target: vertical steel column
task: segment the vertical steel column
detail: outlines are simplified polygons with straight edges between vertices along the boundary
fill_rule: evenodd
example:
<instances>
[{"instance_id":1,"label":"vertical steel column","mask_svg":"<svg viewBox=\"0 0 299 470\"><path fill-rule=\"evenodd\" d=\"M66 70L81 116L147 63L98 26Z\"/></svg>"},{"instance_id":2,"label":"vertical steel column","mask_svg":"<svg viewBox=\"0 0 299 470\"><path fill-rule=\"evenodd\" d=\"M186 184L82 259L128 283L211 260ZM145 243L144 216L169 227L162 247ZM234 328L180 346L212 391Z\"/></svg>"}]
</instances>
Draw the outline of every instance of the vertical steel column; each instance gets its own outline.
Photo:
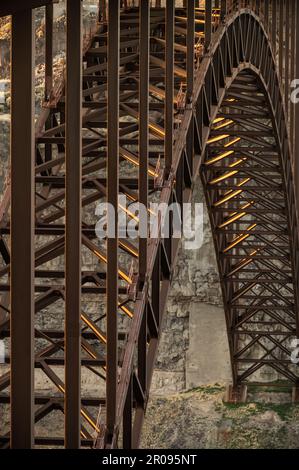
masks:
<instances>
[{"instance_id":1,"label":"vertical steel column","mask_svg":"<svg viewBox=\"0 0 299 470\"><path fill-rule=\"evenodd\" d=\"M139 143L139 153L140 157L139 174L139 202L148 207L148 133L149 91L149 44L150 8L148 0L143 0L139 2L140 16L140 85L139 90L140 94L139 98L140 102ZM147 310L145 306L142 315L141 326L139 334L137 349L138 379L145 397L147 386ZM144 282L147 268L147 238L139 238L139 272L140 280L139 287L142 287ZM138 403L139 408L138 413L144 414L144 403ZM134 445L134 433L132 436L132 429L129 429L128 438L130 433L131 446ZM128 425L129 423L129 402L128 404ZM139 217L142 217L143 213L141 210ZM125 444L129 445L129 438ZM132 393L129 387L128 394ZM131 398L127 396L127 402ZM144 221L140 221L140 225Z\"/></svg>"},{"instance_id":2,"label":"vertical steel column","mask_svg":"<svg viewBox=\"0 0 299 470\"><path fill-rule=\"evenodd\" d=\"M53 84L53 3L45 6L45 72L45 98L46 102L49 99ZM50 161L52 158L52 144L45 144L45 161ZM51 112L44 126L46 130L52 127L52 117Z\"/></svg>"},{"instance_id":3,"label":"vertical steel column","mask_svg":"<svg viewBox=\"0 0 299 470\"><path fill-rule=\"evenodd\" d=\"M211 42L212 28L212 1L210 0L206 0L205 9L205 51L207 52L209 48Z\"/></svg>"},{"instance_id":4,"label":"vertical steel column","mask_svg":"<svg viewBox=\"0 0 299 470\"><path fill-rule=\"evenodd\" d=\"M295 179L295 188L298 205L299 203L299 105L298 102L295 106L295 148L294 157ZM295 78L299 79L299 6L296 0L296 76Z\"/></svg>"},{"instance_id":5,"label":"vertical steel column","mask_svg":"<svg viewBox=\"0 0 299 470\"><path fill-rule=\"evenodd\" d=\"M276 51L276 41L277 23L277 0L272 0L272 28L271 30L272 46L275 57Z\"/></svg>"},{"instance_id":6,"label":"vertical steel column","mask_svg":"<svg viewBox=\"0 0 299 470\"><path fill-rule=\"evenodd\" d=\"M194 0L188 0L187 7L187 37L186 41L187 49L187 80L186 101L189 105L193 106L192 102L192 98L194 83L194 46L195 24L195 4ZM186 153L188 160L190 172L192 173L193 169L193 153L194 145L193 147L194 137L194 120L190 124L189 130L187 136L186 149Z\"/></svg>"},{"instance_id":7,"label":"vertical steel column","mask_svg":"<svg viewBox=\"0 0 299 470\"><path fill-rule=\"evenodd\" d=\"M106 290L107 302L107 361L106 384L107 409L106 418L106 442L110 441L113 435L116 415L116 397L117 387L118 355L117 313L118 309L118 203L119 181L119 73L120 39L120 0L110 0L108 4L108 89L107 156L107 177L108 181L107 194L107 202L114 207L114 218L108 218L107 225L109 234L111 233L110 226L115 229L115 237L107 236L107 255L108 253Z\"/></svg>"},{"instance_id":8,"label":"vertical steel column","mask_svg":"<svg viewBox=\"0 0 299 470\"><path fill-rule=\"evenodd\" d=\"M45 22L45 99L47 100L52 89L53 81L53 4L48 4L50 5L46 5Z\"/></svg>"},{"instance_id":9,"label":"vertical steel column","mask_svg":"<svg viewBox=\"0 0 299 470\"><path fill-rule=\"evenodd\" d=\"M292 17L291 24L291 62L290 79L292 82L295 78L295 71L296 49L296 8L297 0L291 0L291 19ZM295 104L290 101L290 135L293 154L293 164L294 162L295 155L294 151L295 149L294 140L294 133L295 111Z\"/></svg>"},{"instance_id":10,"label":"vertical steel column","mask_svg":"<svg viewBox=\"0 0 299 470\"><path fill-rule=\"evenodd\" d=\"M268 1L264 1L264 21L267 33L269 32L269 0Z\"/></svg>"},{"instance_id":11,"label":"vertical steel column","mask_svg":"<svg viewBox=\"0 0 299 470\"><path fill-rule=\"evenodd\" d=\"M150 21L150 11L149 0L144 0L139 3L140 27L140 64L139 97L139 157L140 161L139 168L139 202L148 208L148 134L149 112L149 53ZM142 288L145 278L147 266L147 238L139 237L139 287Z\"/></svg>"},{"instance_id":12,"label":"vertical steel column","mask_svg":"<svg viewBox=\"0 0 299 470\"><path fill-rule=\"evenodd\" d=\"M82 200L81 195L82 173L82 59L82 0L67 0L67 47L66 70L66 183L65 246L65 354L65 448L79 448L80 444L81 374L81 239L81 210Z\"/></svg>"},{"instance_id":13,"label":"vertical steel column","mask_svg":"<svg viewBox=\"0 0 299 470\"><path fill-rule=\"evenodd\" d=\"M171 0L166 0L166 22L165 26L166 48L165 52L166 56L166 63L165 94L165 145L165 176L168 177L172 164L173 142L173 131L174 113L173 106L174 84L174 11L175 13L174 2Z\"/></svg>"},{"instance_id":14,"label":"vertical steel column","mask_svg":"<svg viewBox=\"0 0 299 470\"><path fill-rule=\"evenodd\" d=\"M220 11L220 18L221 22L224 22L225 20L226 15L227 11L227 9L226 0L221 0Z\"/></svg>"},{"instance_id":15,"label":"vertical steel column","mask_svg":"<svg viewBox=\"0 0 299 470\"><path fill-rule=\"evenodd\" d=\"M282 84L283 82L283 61L285 56L284 53L284 4L284 0L280 0L279 17L279 51L278 49L279 57L279 77Z\"/></svg>"},{"instance_id":16,"label":"vertical steel column","mask_svg":"<svg viewBox=\"0 0 299 470\"><path fill-rule=\"evenodd\" d=\"M286 0L285 13L286 13L285 36L285 71L284 75L285 79L285 104L287 124L291 123L290 122L289 109L289 90L290 78L289 74L290 66L290 7L289 0Z\"/></svg>"},{"instance_id":17,"label":"vertical steel column","mask_svg":"<svg viewBox=\"0 0 299 470\"><path fill-rule=\"evenodd\" d=\"M192 99L194 80L194 47L195 25L195 0L188 0L187 7L187 38L186 42L187 46L187 103Z\"/></svg>"},{"instance_id":18,"label":"vertical steel column","mask_svg":"<svg viewBox=\"0 0 299 470\"><path fill-rule=\"evenodd\" d=\"M260 13L260 0L256 0L256 6L255 4L256 14L259 15Z\"/></svg>"},{"instance_id":19,"label":"vertical steel column","mask_svg":"<svg viewBox=\"0 0 299 470\"><path fill-rule=\"evenodd\" d=\"M35 218L34 189L34 165L35 161L34 140L34 126L33 122L34 110L34 27L33 14L31 8L12 15L12 29L11 62L12 72L11 93L12 97L11 118L11 266L10 270L11 278L11 404L11 448L30 448L34 446L34 288L34 222Z\"/></svg>"}]
</instances>

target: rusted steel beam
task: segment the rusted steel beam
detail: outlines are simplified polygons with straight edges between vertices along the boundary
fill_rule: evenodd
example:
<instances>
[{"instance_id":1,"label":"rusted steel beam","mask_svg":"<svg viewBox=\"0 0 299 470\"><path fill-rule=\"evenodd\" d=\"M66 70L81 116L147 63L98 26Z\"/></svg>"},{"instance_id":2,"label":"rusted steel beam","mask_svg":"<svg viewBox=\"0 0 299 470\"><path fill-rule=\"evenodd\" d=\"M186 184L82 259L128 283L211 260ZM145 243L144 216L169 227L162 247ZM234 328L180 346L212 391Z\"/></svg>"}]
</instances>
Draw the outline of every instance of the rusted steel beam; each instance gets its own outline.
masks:
<instances>
[{"instance_id":1,"label":"rusted steel beam","mask_svg":"<svg viewBox=\"0 0 299 470\"><path fill-rule=\"evenodd\" d=\"M138 377L143 394L145 395L147 391L147 356L146 358L147 350L147 306L146 304L143 314L142 322L138 342ZM143 409L144 407L144 402L142 399L142 403L139 403Z\"/></svg>"},{"instance_id":2,"label":"rusted steel beam","mask_svg":"<svg viewBox=\"0 0 299 470\"><path fill-rule=\"evenodd\" d=\"M297 209L299 202L299 106L298 102L295 106L295 146L294 157L295 179L295 187L297 202ZM299 79L299 6L297 1L296 3L296 56L295 60L296 66L296 78Z\"/></svg>"},{"instance_id":3,"label":"rusted steel beam","mask_svg":"<svg viewBox=\"0 0 299 470\"><path fill-rule=\"evenodd\" d=\"M107 360L106 383L106 394L109 398L107 402L106 417L106 434L105 439L107 446L111 441L113 436L116 416L117 398L118 366L117 316L118 306L118 202L119 176L119 88L120 34L120 0L111 0L108 5L108 100L109 104L108 109L107 173L108 172L107 201L114 209L114 215L108 218L107 223L108 234L107 241L107 251L108 255L107 270ZM109 236L110 227L115 233Z\"/></svg>"},{"instance_id":4,"label":"rusted steel beam","mask_svg":"<svg viewBox=\"0 0 299 470\"><path fill-rule=\"evenodd\" d=\"M272 0L272 14L271 21L272 25L271 30L271 34L272 46L274 54L276 53L277 45L276 47L277 33L277 0Z\"/></svg>"},{"instance_id":5,"label":"rusted steel beam","mask_svg":"<svg viewBox=\"0 0 299 470\"><path fill-rule=\"evenodd\" d=\"M165 176L168 177L172 165L173 149L173 135L174 111L173 104L174 82L174 14L175 10L174 6L174 2L170 0L166 0L165 36L166 40L165 59L166 64L165 75L165 126L164 124L165 132Z\"/></svg>"},{"instance_id":6,"label":"rusted steel beam","mask_svg":"<svg viewBox=\"0 0 299 470\"><path fill-rule=\"evenodd\" d=\"M10 267L11 283L11 354L12 358L11 369L11 430L10 439L12 448L31 448L34 444L34 423L33 419L34 407L34 257L34 165L35 161L34 142L34 63L34 23L32 10L24 10L13 15L12 20L12 34L11 59L12 73L11 142L11 263Z\"/></svg>"},{"instance_id":7,"label":"rusted steel beam","mask_svg":"<svg viewBox=\"0 0 299 470\"><path fill-rule=\"evenodd\" d=\"M139 200L147 209L148 203L148 145L149 105L149 35L150 7L148 0L144 0L139 7L140 27L140 73L139 96L140 103L139 122ZM138 373L138 379L141 385L143 394L145 394L147 386L146 379L147 357L146 359L147 347L147 320L146 309L143 313L142 323L143 327L140 332L137 348ZM131 375L124 412L124 437L124 448L131 448L134 446L132 414L133 390L133 381ZM139 289L143 287L146 278L147 266L147 248L148 242L147 238L143 238L145 234L139 233ZM137 403L138 408L141 406L142 413L144 413L144 403ZM144 217L144 213L141 211L139 217Z\"/></svg>"},{"instance_id":8,"label":"rusted steel beam","mask_svg":"<svg viewBox=\"0 0 299 470\"><path fill-rule=\"evenodd\" d=\"M289 99L290 99L289 95L290 75L290 28L291 24L290 11L290 0L286 0L285 11L285 56L284 85L284 90L285 94L284 97L287 122L289 125L290 121L289 110L290 106Z\"/></svg>"},{"instance_id":9,"label":"rusted steel beam","mask_svg":"<svg viewBox=\"0 0 299 470\"><path fill-rule=\"evenodd\" d=\"M58 3L58 0L22 0L22 2L21 2L17 0L1 0L0 9L0 16L5 16L14 14L19 12L24 11L27 9L32 9L36 8L55 3Z\"/></svg>"},{"instance_id":10,"label":"rusted steel beam","mask_svg":"<svg viewBox=\"0 0 299 470\"><path fill-rule=\"evenodd\" d=\"M46 5L45 18L45 98L46 102L50 97L50 94L52 90L53 84L53 4ZM45 161L52 161L52 148L51 144L45 144ZM45 125L46 130L52 127L53 121L51 114L50 113Z\"/></svg>"},{"instance_id":11,"label":"rusted steel beam","mask_svg":"<svg viewBox=\"0 0 299 470\"><path fill-rule=\"evenodd\" d=\"M261 14L260 13L260 10L261 4L260 0L256 0L255 3L255 10L257 15ZM263 2L266 3L268 2Z\"/></svg>"},{"instance_id":12,"label":"rusted steel beam","mask_svg":"<svg viewBox=\"0 0 299 470\"><path fill-rule=\"evenodd\" d=\"M269 1L264 1L263 4L264 20L265 25L267 33L268 33L269 27Z\"/></svg>"},{"instance_id":13,"label":"rusted steel beam","mask_svg":"<svg viewBox=\"0 0 299 470\"><path fill-rule=\"evenodd\" d=\"M205 7L205 51L209 51L208 50L210 46L212 35L212 0L206 0Z\"/></svg>"},{"instance_id":14,"label":"rusted steel beam","mask_svg":"<svg viewBox=\"0 0 299 470\"><path fill-rule=\"evenodd\" d=\"M290 56L290 84L294 80L295 76L296 52L296 16L297 0L290 0L291 22L291 33ZM294 125L295 123L295 111L296 107L295 102L294 104L291 99L289 104L290 108L290 134L291 146L293 154L292 164L294 168L295 150Z\"/></svg>"},{"instance_id":15,"label":"rusted steel beam","mask_svg":"<svg viewBox=\"0 0 299 470\"><path fill-rule=\"evenodd\" d=\"M81 397L81 270L81 212L82 200L81 196L82 162L82 35L82 0L67 0L67 47L66 70L66 183L65 210L65 448L79 448L81 423L80 415Z\"/></svg>"},{"instance_id":16,"label":"rusted steel beam","mask_svg":"<svg viewBox=\"0 0 299 470\"><path fill-rule=\"evenodd\" d=\"M186 95L186 105L193 107L194 103L193 102L194 74L194 45L195 23L195 4L194 0L188 0L187 7L187 34L186 41L187 47L186 68L187 72ZM193 123L191 123L190 128L187 139L186 146L186 158L188 162L188 168L186 172L193 172L193 150L194 134ZM181 173L180 173L182 180L184 176L184 166L182 163L181 168ZM182 181L177 183L177 188L184 183Z\"/></svg>"},{"instance_id":17,"label":"rusted steel beam","mask_svg":"<svg viewBox=\"0 0 299 470\"><path fill-rule=\"evenodd\" d=\"M225 0L221 0L220 9L220 19L222 23L226 20L225 19L227 12L227 1Z\"/></svg>"},{"instance_id":18,"label":"rusted steel beam","mask_svg":"<svg viewBox=\"0 0 299 470\"><path fill-rule=\"evenodd\" d=\"M148 208L148 177L149 149L148 143L149 137L148 129L149 121L149 63L150 9L149 1L145 0L140 3L139 9L140 23L140 58L139 105L139 202ZM147 237L143 236L146 234L139 234L139 288L142 288L144 282L147 269Z\"/></svg>"},{"instance_id":19,"label":"rusted steel beam","mask_svg":"<svg viewBox=\"0 0 299 470\"><path fill-rule=\"evenodd\" d=\"M194 82L194 50L195 28L195 0L187 0L187 36L186 40L187 48L187 58L186 62L187 78L187 88L186 93L187 97L187 101L190 102L192 98Z\"/></svg>"},{"instance_id":20,"label":"rusted steel beam","mask_svg":"<svg viewBox=\"0 0 299 470\"><path fill-rule=\"evenodd\" d=\"M279 0L279 47L278 52L279 56L278 57L279 73L279 77L281 81L282 84L283 82L283 66L284 60L286 60L284 44L284 40L285 20L285 15L284 0Z\"/></svg>"}]
</instances>

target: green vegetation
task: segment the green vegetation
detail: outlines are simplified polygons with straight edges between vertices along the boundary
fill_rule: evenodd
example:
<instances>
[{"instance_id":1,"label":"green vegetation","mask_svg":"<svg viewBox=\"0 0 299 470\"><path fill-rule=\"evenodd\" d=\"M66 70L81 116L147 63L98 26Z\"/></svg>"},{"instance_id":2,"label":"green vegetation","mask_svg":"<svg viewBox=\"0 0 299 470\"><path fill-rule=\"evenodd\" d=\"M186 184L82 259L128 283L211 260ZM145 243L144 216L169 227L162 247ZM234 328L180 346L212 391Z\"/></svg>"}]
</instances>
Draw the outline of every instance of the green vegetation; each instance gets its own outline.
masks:
<instances>
[{"instance_id":1,"label":"green vegetation","mask_svg":"<svg viewBox=\"0 0 299 470\"><path fill-rule=\"evenodd\" d=\"M263 392L276 393L291 393L293 384L289 382L284 380L278 380L276 381L271 383L264 386L251 384L250 383L247 385L248 389L248 393L255 393L263 391Z\"/></svg>"},{"instance_id":2,"label":"green vegetation","mask_svg":"<svg viewBox=\"0 0 299 470\"><path fill-rule=\"evenodd\" d=\"M204 386L200 386L189 390L183 393L197 392L207 394L211 394L211 395L220 393L225 391L225 387L220 385L216 383L216 384Z\"/></svg>"}]
</instances>

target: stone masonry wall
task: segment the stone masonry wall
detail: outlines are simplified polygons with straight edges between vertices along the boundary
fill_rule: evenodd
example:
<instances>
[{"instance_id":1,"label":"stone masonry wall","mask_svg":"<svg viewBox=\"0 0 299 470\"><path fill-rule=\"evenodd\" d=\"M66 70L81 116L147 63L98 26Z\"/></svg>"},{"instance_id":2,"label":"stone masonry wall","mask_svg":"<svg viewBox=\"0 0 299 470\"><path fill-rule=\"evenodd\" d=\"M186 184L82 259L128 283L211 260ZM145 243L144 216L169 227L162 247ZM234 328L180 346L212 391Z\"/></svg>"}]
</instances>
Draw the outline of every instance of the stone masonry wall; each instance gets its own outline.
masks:
<instances>
[{"instance_id":1,"label":"stone masonry wall","mask_svg":"<svg viewBox=\"0 0 299 470\"><path fill-rule=\"evenodd\" d=\"M168 301L168 306L165 315L155 372L153 378L152 393L171 393L193 388L203 384L218 382L226 383L231 380L231 373L224 312L217 265L210 225L201 183L199 178L194 188L193 202L204 203L203 242L201 248L188 250L181 245L173 277L173 281Z\"/></svg>"}]
</instances>

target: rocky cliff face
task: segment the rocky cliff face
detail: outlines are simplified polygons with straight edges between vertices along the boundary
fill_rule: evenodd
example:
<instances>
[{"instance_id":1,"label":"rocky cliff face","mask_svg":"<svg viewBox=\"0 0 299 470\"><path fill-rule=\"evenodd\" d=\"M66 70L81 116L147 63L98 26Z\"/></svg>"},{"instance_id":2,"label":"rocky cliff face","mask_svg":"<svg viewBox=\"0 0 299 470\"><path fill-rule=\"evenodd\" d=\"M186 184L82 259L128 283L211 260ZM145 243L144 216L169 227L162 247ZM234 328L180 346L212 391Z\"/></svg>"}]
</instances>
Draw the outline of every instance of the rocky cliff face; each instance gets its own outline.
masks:
<instances>
[{"instance_id":1,"label":"rocky cliff face","mask_svg":"<svg viewBox=\"0 0 299 470\"><path fill-rule=\"evenodd\" d=\"M142 448L166 448L179 449L183 448L200 449L213 449L217 448L232 449L246 448L250 449L263 448L267 449L284 448L288 449L298 448L299 436L299 406L290 404L290 394L286 392L282 393L275 393L268 391L261 393L251 393L248 403L240 405L224 404L222 400L225 388L217 384L212 386L201 387L190 392L164 397L155 397L151 399L148 409L142 437Z\"/></svg>"}]
</instances>

